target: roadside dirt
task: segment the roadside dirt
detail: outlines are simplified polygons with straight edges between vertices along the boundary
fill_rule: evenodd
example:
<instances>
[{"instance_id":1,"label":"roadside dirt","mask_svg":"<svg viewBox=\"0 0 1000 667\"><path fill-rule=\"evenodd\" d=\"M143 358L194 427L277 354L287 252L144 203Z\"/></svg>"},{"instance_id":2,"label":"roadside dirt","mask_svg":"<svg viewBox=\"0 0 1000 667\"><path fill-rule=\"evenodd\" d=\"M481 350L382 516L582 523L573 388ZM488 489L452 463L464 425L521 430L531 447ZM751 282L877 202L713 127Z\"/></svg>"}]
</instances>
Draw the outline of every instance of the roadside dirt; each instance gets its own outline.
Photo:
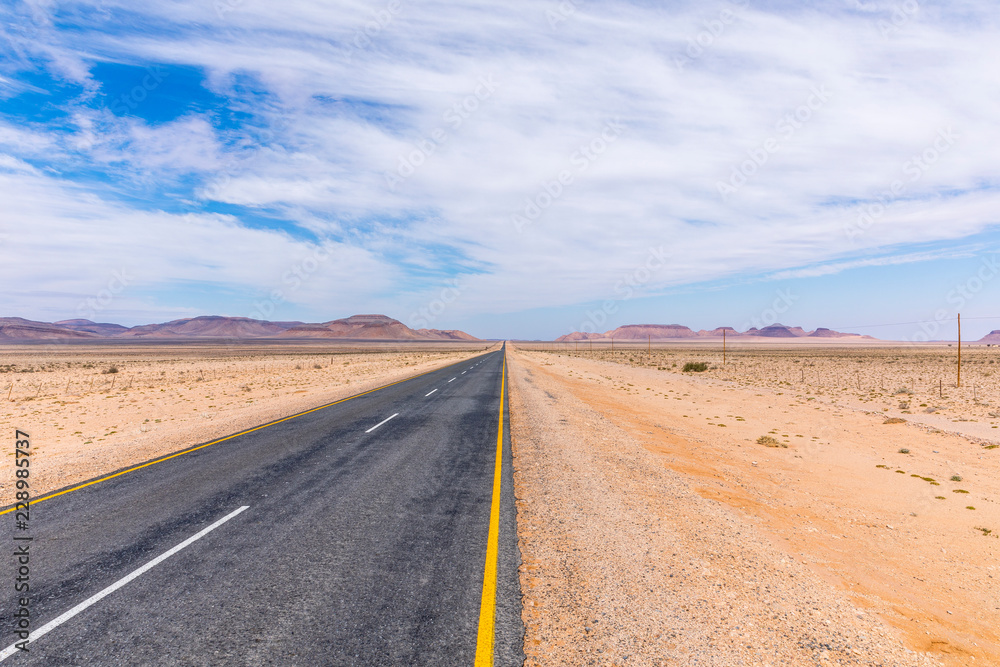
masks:
<instances>
[{"instance_id":1,"label":"roadside dirt","mask_svg":"<svg viewBox=\"0 0 1000 667\"><path fill-rule=\"evenodd\" d=\"M1000 603L996 598L1000 476L997 452L965 437L910 423L884 424L885 416L771 389L543 352L514 351L510 356L511 408L528 636L526 649L531 664L768 665L786 664L947 665L1000 664ZM775 438L776 448L756 444L761 435Z\"/></svg>"}]
</instances>

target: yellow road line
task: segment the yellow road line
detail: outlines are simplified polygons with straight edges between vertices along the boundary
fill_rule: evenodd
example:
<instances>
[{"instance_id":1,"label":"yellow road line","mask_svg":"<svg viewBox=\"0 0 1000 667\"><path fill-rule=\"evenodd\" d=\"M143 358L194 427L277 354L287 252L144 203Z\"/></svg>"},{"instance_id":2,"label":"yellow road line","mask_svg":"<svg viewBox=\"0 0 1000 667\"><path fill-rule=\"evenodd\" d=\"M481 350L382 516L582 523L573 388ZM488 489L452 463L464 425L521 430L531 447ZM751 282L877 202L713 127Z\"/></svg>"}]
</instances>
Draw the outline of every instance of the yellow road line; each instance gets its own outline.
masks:
<instances>
[{"instance_id":1,"label":"yellow road line","mask_svg":"<svg viewBox=\"0 0 1000 667\"><path fill-rule=\"evenodd\" d=\"M317 407L215 440L207 443L189 448L103 477L80 484L76 486L31 500L31 505L106 481L195 451L244 435L340 404L344 402L382 390L467 361L465 360L394 382ZM10 513L16 509L16 505L0 512L0 516Z\"/></svg>"},{"instance_id":2,"label":"yellow road line","mask_svg":"<svg viewBox=\"0 0 1000 667\"><path fill-rule=\"evenodd\" d=\"M494 660L495 610L496 604L499 523L502 465L505 377L505 355L503 356L498 433L491 510L478 630L475 667L492 667Z\"/></svg>"}]
</instances>

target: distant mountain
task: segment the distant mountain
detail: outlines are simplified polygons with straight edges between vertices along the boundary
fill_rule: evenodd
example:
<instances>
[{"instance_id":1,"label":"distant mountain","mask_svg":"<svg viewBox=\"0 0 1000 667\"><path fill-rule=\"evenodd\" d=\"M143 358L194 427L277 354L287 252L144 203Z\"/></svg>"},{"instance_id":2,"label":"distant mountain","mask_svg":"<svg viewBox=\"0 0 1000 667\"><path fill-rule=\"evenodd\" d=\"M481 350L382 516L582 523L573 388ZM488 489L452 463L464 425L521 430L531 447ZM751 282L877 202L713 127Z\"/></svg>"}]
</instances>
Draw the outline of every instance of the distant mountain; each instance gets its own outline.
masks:
<instances>
[{"instance_id":1,"label":"distant mountain","mask_svg":"<svg viewBox=\"0 0 1000 667\"><path fill-rule=\"evenodd\" d=\"M44 340L100 338L97 334L84 331L78 331L61 327L54 324L27 320L22 318L14 317L0 318L0 340Z\"/></svg>"},{"instance_id":2,"label":"distant mountain","mask_svg":"<svg viewBox=\"0 0 1000 667\"><path fill-rule=\"evenodd\" d=\"M612 338L623 340L646 340L650 338L657 340L672 339L694 338L699 335L689 328L681 325L663 325L647 324L645 325L625 325L604 333L591 333L575 332L558 338L556 342L567 342L587 340L608 340Z\"/></svg>"},{"instance_id":3,"label":"distant mountain","mask_svg":"<svg viewBox=\"0 0 1000 667\"><path fill-rule=\"evenodd\" d=\"M988 334L978 341L979 343L1000 344L1000 330L993 330Z\"/></svg>"},{"instance_id":4,"label":"distant mountain","mask_svg":"<svg viewBox=\"0 0 1000 667\"><path fill-rule=\"evenodd\" d=\"M398 321L383 315L357 315L344 319L315 324L296 322L273 322L240 317L207 316L179 319L164 323L143 325L129 328L117 324L97 323L84 319L74 319L51 323L38 322L17 318L0 318L0 340L30 341L34 340L105 339L173 339L202 338L248 339L253 338L302 338L477 341L478 339L462 331L429 329L413 330Z\"/></svg>"},{"instance_id":5,"label":"distant mountain","mask_svg":"<svg viewBox=\"0 0 1000 667\"><path fill-rule=\"evenodd\" d=\"M238 317L210 316L180 319L160 324L153 324L134 327L117 335L123 338L181 338L192 337L245 338L274 337L301 323L277 323Z\"/></svg>"},{"instance_id":6,"label":"distant mountain","mask_svg":"<svg viewBox=\"0 0 1000 667\"><path fill-rule=\"evenodd\" d=\"M810 337L821 338L838 338L851 337L872 338L869 336L862 336L859 334L837 332L827 328L818 328L808 336Z\"/></svg>"},{"instance_id":7,"label":"distant mountain","mask_svg":"<svg viewBox=\"0 0 1000 667\"><path fill-rule=\"evenodd\" d=\"M459 330L418 329L417 332L422 335L429 338L451 340L478 341L479 339L464 332Z\"/></svg>"},{"instance_id":8,"label":"distant mountain","mask_svg":"<svg viewBox=\"0 0 1000 667\"><path fill-rule=\"evenodd\" d=\"M780 338L793 338L808 335L805 331L798 327L792 328L779 324L773 324L757 331L754 335L763 337Z\"/></svg>"},{"instance_id":9,"label":"distant mountain","mask_svg":"<svg viewBox=\"0 0 1000 667\"><path fill-rule=\"evenodd\" d=\"M121 325L109 323L96 323L86 319L72 319L60 321L53 323L55 326L76 331L88 332L104 336L113 336L128 331L128 328Z\"/></svg>"},{"instance_id":10,"label":"distant mountain","mask_svg":"<svg viewBox=\"0 0 1000 667\"><path fill-rule=\"evenodd\" d=\"M445 331L430 329L413 330L401 322L384 315L373 314L357 315L320 324L303 324L289 329L278 336L284 338L326 338L349 339L423 340L465 340L474 341L478 339L460 331Z\"/></svg>"},{"instance_id":11,"label":"distant mountain","mask_svg":"<svg viewBox=\"0 0 1000 667\"><path fill-rule=\"evenodd\" d=\"M397 320L381 315L356 315L350 317L331 321L320 324L305 324L288 329L280 337L309 338L389 339L401 340L422 338L418 333Z\"/></svg>"},{"instance_id":12,"label":"distant mountain","mask_svg":"<svg viewBox=\"0 0 1000 667\"><path fill-rule=\"evenodd\" d=\"M777 323L760 329L752 328L742 333L731 327L721 327L711 330L703 330L696 332L687 327L675 324L671 325L625 325L604 333L594 333L574 332L557 338L556 342L568 342L592 340L608 340L612 338L616 340L677 340L731 337L736 338L758 337L765 338L852 338L876 340L869 336L838 332L825 328L819 328L810 333L799 327L790 327ZM998 336L996 342L1000 343L1000 332L996 332Z\"/></svg>"}]
</instances>

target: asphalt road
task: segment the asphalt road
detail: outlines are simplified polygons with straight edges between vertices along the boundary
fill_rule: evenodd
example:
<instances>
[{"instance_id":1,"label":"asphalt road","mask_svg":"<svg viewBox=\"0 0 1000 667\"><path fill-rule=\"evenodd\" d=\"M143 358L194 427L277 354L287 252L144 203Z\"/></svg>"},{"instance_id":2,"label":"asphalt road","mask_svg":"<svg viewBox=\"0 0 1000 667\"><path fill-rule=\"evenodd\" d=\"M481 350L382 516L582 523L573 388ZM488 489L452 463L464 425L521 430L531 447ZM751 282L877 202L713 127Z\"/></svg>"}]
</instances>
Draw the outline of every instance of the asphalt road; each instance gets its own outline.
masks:
<instances>
[{"instance_id":1,"label":"asphalt road","mask_svg":"<svg viewBox=\"0 0 1000 667\"><path fill-rule=\"evenodd\" d=\"M494 352L34 504L30 520L31 626L35 631L90 599L90 604L4 660L5 665L466 665L475 663L497 447L503 352ZM495 665L520 665L524 659L509 439L505 406L496 607ZM15 644L15 559L8 555L3 598L1 648ZM14 515L0 516L11 554L15 551ZM97 600L93 597L139 570L139 574Z\"/></svg>"}]
</instances>

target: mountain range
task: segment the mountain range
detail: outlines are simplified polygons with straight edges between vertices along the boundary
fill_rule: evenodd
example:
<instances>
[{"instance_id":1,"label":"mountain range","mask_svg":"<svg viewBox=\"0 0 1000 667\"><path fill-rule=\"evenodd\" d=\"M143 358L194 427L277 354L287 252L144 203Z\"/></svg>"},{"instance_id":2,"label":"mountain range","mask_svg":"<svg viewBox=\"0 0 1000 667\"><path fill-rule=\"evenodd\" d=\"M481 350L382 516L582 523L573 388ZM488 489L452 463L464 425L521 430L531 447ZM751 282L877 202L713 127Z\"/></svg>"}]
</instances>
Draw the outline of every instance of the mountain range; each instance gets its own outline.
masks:
<instances>
[{"instance_id":1,"label":"mountain range","mask_svg":"<svg viewBox=\"0 0 1000 667\"><path fill-rule=\"evenodd\" d=\"M111 339L133 340L144 339L197 339L228 338L247 339L256 338L289 339L307 338L318 339L428 340L478 341L475 337L459 330L411 329L401 322L383 315L355 315L350 317L321 323L287 322L272 322L241 317L207 316L179 319L168 322L130 327L109 323L97 323L84 319L71 319L50 323L33 321L15 317L0 318L0 340L88 340Z\"/></svg>"},{"instance_id":2,"label":"mountain range","mask_svg":"<svg viewBox=\"0 0 1000 667\"><path fill-rule=\"evenodd\" d=\"M593 333L575 332L559 337L556 342L565 342L595 340L609 340L613 338L619 340L671 340L727 337L736 339L753 337L764 338L825 338L875 340L873 337L850 333L843 333L824 328L818 328L813 331L807 331L800 327L791 327L776 323L760 329L754 327L742 333L731 327L721 327L711 330L695 331L685 326L675 324L667 325L649 324L627 325L602 333Z\"/></svg>"}]
</instances>

